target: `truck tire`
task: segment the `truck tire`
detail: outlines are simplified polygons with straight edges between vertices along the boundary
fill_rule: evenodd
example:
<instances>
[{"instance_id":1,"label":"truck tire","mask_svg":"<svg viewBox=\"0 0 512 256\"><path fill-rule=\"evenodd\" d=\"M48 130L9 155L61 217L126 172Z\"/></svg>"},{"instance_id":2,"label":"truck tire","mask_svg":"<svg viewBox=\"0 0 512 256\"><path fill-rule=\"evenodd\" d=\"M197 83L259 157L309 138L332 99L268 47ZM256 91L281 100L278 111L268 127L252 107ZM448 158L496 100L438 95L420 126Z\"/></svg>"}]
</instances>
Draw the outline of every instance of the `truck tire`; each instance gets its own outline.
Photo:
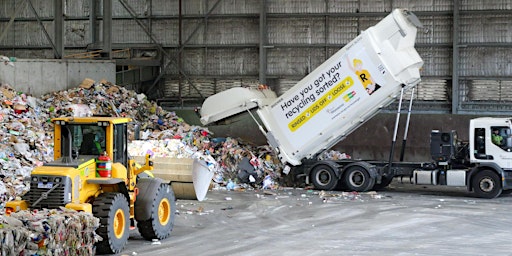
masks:
<instances>
[{"instance_id":1,"label":"truck tire","mask_svg":"<svg viewBox=\"0 0 512 256\"><path fill-rule=\"evenodd\" d=\"M316 189L323 190L332 190L337 186L338 180L335 171L331 166L323 164L317 166L312 169L310 177L313 184Z\"/></svg>"},{"instance_id":2,"label":"truck tire","mask_svg":"<svg viewBox=\"0 0 512 256\"><path fill-rule=\"evenodd\" d=\"M147 240L157 239L161 240L166 238L170 235L173 228L176 209L175 196L171 187L168 184L162 183L156 191L154 198L151 204L146 206L136 205L136 207L146 207L151 210L151 217L147 220L137 222L137 226L140 234Z\"/></svg>"},{"instance_id":3,"label":"truck tire","mask_svg":"<svg viewBox=\"0 0 512 256\"><path fill-rule=\"evenodd\" d=\"M485 170L481 170L476 173L472 180L472 184L473 190L476 195L481 198L485 198L490 199L498 197L502 193L502 189L501 180L498 174L493 171L487 169Z\"/></svg>"},{"instance_id":4,"label":"truck tire","mask_svg":"<svg viewBox=\"0 0 512 256\"><path fill-rule=\"evenodd\" d=\"M128 241L129 235L129 222L130 214L129 205L127 199L122 193L110 192L99 195L93 202L93 215L100 219L100 225L96 231L97 234L103 238L103 240L96 243L96 250L97 254L116 254L122 251Z\"/></svg>"},{"instance_id":5,"label":"truck tire","mask_svg":"<svg viewBox=\"0 0 512 256\"><path fill-rule=\"evenodd\" d=\"M343 178L344 186L347 190L351 191L364 192L372 189L375 183L375 180L363 166L355 165L348 168L344 173Z\"/></svg>"},{"instance_id":6,"label":"truck tire","mask_svg":"<svg viewBox=\"0 0 512 256\"><path fill-rule=\"evenodd\" d=\"M383 176L380 184L374 184L373 189L374 190L378 190L376 191L382 190L388 186L393 180L393 177L391 177Z\"/></svg>"}]
</instances>

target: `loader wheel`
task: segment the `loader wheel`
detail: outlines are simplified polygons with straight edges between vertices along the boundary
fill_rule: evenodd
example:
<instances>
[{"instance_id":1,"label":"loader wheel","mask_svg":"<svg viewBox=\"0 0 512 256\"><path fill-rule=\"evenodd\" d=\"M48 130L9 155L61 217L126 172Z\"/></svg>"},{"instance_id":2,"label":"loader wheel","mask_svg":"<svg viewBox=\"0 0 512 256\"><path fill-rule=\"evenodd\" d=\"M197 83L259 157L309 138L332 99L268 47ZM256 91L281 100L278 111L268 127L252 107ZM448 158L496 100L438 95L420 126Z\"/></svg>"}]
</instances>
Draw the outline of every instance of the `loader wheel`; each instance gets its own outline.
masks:
<instances>
[{"instance_id":1,"label":"loader wheel","mask_svg":"<svg viewBox=\"0 0 512 256\"><path fill-rule=\"evenodd\" d=\"M501 180L498 174L490 170L480 170L475 176L472 180L472 186L475 193L478 197L482 198L486 198L490 199L498 197L502 193L502 189Z\"/></svg>"},{"instance_id":2,"label":"loader wheel","mask_svg":"<svg viewBox=\"0 0 512 256\"><path fill-rule=\"evenodd\" d=\"M329 165L322 164L322 165L315 166L311 172L311 179L313 184L316 189L323 190L332 190L337 186L338 180L332 167L328 166Z\"/></svg>"},{"instance_id":3,"label":"loader wheel","mask_svg":"<svg viewBox=\"0 0 512 256\"><path fill-rule=\"evenodd\" d=\"M127 199L122 193L110 192L99 195L93 202L93 216L100 218L100 225L96 231L97 234L102 237L102 241L96 242L96 250L98 254L116 254L122 251L129 237L129 224L130 212Z\"/></svg>"},{"instance_id":4,"label":"loader wheel","mask_svg":"<svg viewBox=\"0 0 512 256\"><path fill-rule=\"evenodd\" d=\"M173 190L168 184L161 184L154 196L154 200L150 206L151 210L151 218L145 221L138 221L137 226L140 234L147 240L157 239L161 240L166 238L170 235L173 228L176 208L175 197Z\"/></svg>"},{"instance_id":5,"label":"loader wheel","mask_svg":"<svg viewBox=\"0 0 512 256\"><path fill-rule=\"evenodd\" d=\"M372 189L375 183L375 178L372 178L369 173L366 169L360 166L353 166L348 168L345 172L343 176L344 186L347 190L351 191L364 192Z\"/></svg>"}]
</instances>

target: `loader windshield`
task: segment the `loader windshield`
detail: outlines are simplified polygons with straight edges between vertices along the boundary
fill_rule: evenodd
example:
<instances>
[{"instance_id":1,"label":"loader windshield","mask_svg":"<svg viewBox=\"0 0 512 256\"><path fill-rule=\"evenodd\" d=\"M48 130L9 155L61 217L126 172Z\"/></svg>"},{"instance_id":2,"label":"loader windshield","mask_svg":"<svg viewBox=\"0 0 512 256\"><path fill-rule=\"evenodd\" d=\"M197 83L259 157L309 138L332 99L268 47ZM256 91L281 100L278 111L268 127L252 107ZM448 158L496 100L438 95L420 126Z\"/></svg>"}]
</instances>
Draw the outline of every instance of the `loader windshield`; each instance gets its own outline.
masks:
<instances>
[{"instance_id":1,"label":"loader windshield","mask_svg":"<svg viewBox=\"0 0 512 256\"><path fill-rule=\"evenodd\" d=\"M101 127L96 124L88 124L72 125L68 125L68 127L71 132L72 142L72 149L75 154L78 153L78 155L99 155L105 151L105 136L106 134L105 127ZM64 153L64 147L63 150Z\"/></svg>"}]
</instances>

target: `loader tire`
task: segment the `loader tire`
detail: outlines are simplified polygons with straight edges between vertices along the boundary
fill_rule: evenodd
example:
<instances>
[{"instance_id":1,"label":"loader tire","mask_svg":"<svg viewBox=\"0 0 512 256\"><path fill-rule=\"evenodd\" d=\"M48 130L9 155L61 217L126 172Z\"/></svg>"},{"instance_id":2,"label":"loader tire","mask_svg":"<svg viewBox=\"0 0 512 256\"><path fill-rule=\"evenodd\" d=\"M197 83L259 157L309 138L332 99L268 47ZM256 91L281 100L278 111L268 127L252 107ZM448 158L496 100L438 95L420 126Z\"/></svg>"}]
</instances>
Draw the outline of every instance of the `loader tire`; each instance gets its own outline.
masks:
<instances>
[{"instance_id":1,"label":"loader tire","mask_svg":"<svg viewBox=\"0 0 512 256\"><path fill-rule=\"evenodd\" d=\"M127 199L122 193L110 192L99 195L93 202L93 215L100 219L100 225L95 232L102 237L102 241L96 242L96 250L97 254L116 254L122 251L126 244L129 237L129 222L130 214L129 205Z\"/></svg>"},{"instance_id":2,"label":"loader tire","mask_svg":"<svg viewBox=\"0 0 512 256\"><path fill-rule=\"evenodd\" d=\"M493 171L489 170L480 170L472 179L472 184L473 190L477 197L491 199L498 197L502 193L502 189L501 180L498 174Z\"/></svg>"},{"instance_id":3,"label":"loader tire","mask_svg":"<svg viewBox=\"0 0 512 256\"><path fill-rule=\"evenodd\" d=\"M154 199L151 204L152 205L145 206L152 210L150 219L142 221L138 221L137 225L140 235L147 240L157 239L161 240L166 238L170 235L173 228L176 208L175 197L172 187L168 184L161 184L154 195Z\"/></svg>"},{"instance_id":4,"label":"loader tire","mask_svg":"<svg viewBox=\"0 0 512 256\"><path fill-rule=\"evenodd\" d=\"M356 165L348 168L345 172L343 176L344 187L349 191L364 192L372 189L375 183L375 178L371 177L371 176L367 169L361 166Z\"/></svg>"},{"instance_id":5,"label":"loader tire","mask_svg":"<svg viewBox=\"0 0 512 256\"><path fill-rule=\"evenodd\" d=\"M316 189L323 190L332 190L336 187L338 183L338 179L335 173L335 170L330 166L325 164L321 164L313 168L311 172L311 181Z\"/></svg>"}]
</instances>

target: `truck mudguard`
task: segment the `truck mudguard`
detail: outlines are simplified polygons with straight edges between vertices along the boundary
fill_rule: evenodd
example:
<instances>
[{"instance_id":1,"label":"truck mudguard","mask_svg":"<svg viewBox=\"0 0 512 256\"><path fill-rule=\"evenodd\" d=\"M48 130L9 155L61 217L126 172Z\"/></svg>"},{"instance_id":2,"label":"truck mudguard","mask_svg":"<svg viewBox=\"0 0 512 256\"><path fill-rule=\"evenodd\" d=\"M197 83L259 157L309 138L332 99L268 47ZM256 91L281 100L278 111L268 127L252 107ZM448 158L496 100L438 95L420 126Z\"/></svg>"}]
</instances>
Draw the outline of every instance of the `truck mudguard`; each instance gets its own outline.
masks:
<instances>
[{"instance_id":1,"label":"truck mudguard","mask_svg":"<svg viewBox=\"0 0 512 256\"><path fill-rule=\"evenodd\" d=\"M304 173L308 176L310 176L311 171L317 166L320 165L326 165L330 167L331 167L335 174L337 179L341 178L342 173L340 169L341 166L334 161L330 160L322 160L316 162L312 165L305 169L306 172Z\"/></svg>"},{"instance_id":2,"label":"truck mudguard","mask_svg":"<svg viewBox=\"0 0 512 256\"><path fill-rule=\"evenodd\" d=\"M343 165L343 170L345 170L353 166L359 166L367 170L371 178L377 178L378 176L378 172L377 167L367 162L362 161L358 161L358 162L351 163L344 166Z\"/></svg>"}]
</instances>

